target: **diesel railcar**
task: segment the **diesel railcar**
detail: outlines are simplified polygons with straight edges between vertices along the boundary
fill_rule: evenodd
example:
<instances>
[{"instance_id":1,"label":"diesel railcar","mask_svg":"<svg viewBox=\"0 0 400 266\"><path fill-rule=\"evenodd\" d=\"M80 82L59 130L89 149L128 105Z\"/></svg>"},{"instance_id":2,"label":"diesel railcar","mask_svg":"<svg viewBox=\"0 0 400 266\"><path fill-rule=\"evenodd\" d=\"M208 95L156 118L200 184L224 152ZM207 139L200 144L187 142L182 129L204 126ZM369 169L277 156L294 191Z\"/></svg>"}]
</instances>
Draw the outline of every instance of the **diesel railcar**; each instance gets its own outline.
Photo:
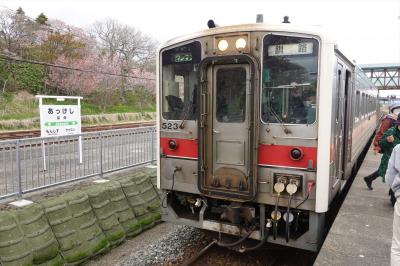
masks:
<instances>
[{"instance_id":1,"label":"diesel railcar","mask_svg":"<svg viewBox=\"0 0 400 266\"><path fill-rule=\"evenodd\" d=\"M329 36L318 27L302 27L287 23L272 25L262 23L217 27L210 23L210 29L177 38L167 42L159 49L157 66L159 147L158 168L158 188L164 191L162 219L173 223L192 226L239 237L237 241L219 240L221 246L236 246L248 238L260 241L255 247L241 246L242 251L253 249L267 242L315 251L320 247L325 227L325 217L337 195L341 192L365 147L375 131L378 119L377 90L357 65L343 54Z\"/></svg>"}]
</instances>

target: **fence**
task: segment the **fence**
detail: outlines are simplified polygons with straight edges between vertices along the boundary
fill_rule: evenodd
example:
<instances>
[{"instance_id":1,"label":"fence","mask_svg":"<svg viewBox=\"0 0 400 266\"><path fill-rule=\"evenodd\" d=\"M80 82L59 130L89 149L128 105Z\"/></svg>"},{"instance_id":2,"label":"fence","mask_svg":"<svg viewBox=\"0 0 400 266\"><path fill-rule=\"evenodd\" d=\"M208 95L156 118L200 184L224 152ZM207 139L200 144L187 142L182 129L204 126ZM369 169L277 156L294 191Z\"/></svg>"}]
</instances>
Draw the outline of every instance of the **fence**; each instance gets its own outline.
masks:
<instances>
[{"instance_id":1,"label":"fence","mask_svg":"<svg viewBox=\"0 0 400 266\"><path fill-rule=\"evenodd\" d=\"M84 133L70 136L42 138L34 138L4 141L0 141L0 199L15 196L21 197L23 193L29 192L52 186L103 174L155 161L155 143L156 132L155 127L137 128L112 130L97 132ZM79 137L82 137L82 158L80 158L79 143Z\"/></svg>"}]
</instances>

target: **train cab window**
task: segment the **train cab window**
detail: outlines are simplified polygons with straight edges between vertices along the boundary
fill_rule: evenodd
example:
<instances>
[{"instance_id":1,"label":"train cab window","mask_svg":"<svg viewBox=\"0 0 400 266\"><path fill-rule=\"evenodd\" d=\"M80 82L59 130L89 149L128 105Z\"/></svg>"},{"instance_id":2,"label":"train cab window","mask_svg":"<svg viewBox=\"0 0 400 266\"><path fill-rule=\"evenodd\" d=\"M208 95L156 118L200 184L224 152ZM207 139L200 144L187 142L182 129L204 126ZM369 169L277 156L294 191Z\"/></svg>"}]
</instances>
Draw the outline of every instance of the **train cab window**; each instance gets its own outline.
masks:
<instances>
[{"instance_id":1,"label":"train cab window","mask_svg":"<svg viewBox=\"0 0 400 266\"><path fill-rule=\"evenodd\" d=\"M262 91L261 109L262 115L262 120L267 123L309 124L315 123L316 118L316 96L318 72L318 56L319 46L317 40L309 38L305 38L275 35L266 35L263 41L263 52Z\"/></svg>"},{"instance_id":2,"label":"train cab window","mask_svg":"<svg viewBox=\"0 0 400 266\"><path fill-rule=\"evenodd\" d=\"M162 116L168 120L195 120L198 108L196 98L199 83L198 72L198 65L201 59L201 46L199 42L195 42L167 50L166 50L161 53L162 65L162 78L161 82L162 92Z\"/></svg>"}]
</instances>

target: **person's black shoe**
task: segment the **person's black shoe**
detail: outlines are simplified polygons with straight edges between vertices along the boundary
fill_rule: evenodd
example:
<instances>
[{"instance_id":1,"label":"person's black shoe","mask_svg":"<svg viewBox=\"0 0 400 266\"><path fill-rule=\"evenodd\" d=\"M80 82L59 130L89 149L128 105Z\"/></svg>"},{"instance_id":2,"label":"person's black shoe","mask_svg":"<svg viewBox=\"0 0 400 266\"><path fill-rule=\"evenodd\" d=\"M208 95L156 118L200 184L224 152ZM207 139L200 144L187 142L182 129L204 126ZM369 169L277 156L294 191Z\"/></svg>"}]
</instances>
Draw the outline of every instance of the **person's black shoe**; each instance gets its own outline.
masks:
<instances>
[{"instance_id":1,"label":"person's black shoe","mask_svg":"<svg viewBox=\"0 0 400 266\"><path fill-rule=\"evenodd\" d=\"M364 180L369 190L373 190L372 186L372 182L368 177L364 177Z\"/></svg>"},{"instance_id":2,"label":"person's black shoe","mask_svg":"<svg viewBox=\"0 0 400 266\"><path fill-rule=\"evenodd\" d=\"M394 195L390 195L390 200L393 207L394 207L394 206L396 202L396 197Z\"/></svg>"},{"instance_id":3,"label":"person's black shoe","mask_svg":"<svg viewBox=\"0 0 400 266\"><path fill-rule=\"evenodd\" d=\"M396 204L396 199L395 194L392 189L389 189L388 195L389 193L391 203L394 208L395 202Z\"/></svg>"}]
</instances>

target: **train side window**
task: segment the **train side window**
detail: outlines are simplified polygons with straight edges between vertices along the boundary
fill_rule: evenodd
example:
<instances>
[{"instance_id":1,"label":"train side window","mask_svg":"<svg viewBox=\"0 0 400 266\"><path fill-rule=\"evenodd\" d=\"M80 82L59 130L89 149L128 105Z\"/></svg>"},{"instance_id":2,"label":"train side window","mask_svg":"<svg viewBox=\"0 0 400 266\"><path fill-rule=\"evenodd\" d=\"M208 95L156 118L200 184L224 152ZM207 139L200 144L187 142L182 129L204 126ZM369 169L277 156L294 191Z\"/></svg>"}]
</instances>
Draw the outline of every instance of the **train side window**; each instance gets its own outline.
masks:
<instances>
[{"instance_id":1,"label":"train side window","mask_svg":"<svg viewBox=\"0 0 400 266\"><path fill-rule=\"evenodd\" d=\"M161 53L162 67L162 81L161 79L162 97L162 115L165 119L172 120L180 120L184 119L189 120L195 120L198 108L196 103L199 80L198 73L198 65L201 59L201 46L199 42L194 42L189 44L188 44L166 50Z\"/></svg>"}]
</instances>

